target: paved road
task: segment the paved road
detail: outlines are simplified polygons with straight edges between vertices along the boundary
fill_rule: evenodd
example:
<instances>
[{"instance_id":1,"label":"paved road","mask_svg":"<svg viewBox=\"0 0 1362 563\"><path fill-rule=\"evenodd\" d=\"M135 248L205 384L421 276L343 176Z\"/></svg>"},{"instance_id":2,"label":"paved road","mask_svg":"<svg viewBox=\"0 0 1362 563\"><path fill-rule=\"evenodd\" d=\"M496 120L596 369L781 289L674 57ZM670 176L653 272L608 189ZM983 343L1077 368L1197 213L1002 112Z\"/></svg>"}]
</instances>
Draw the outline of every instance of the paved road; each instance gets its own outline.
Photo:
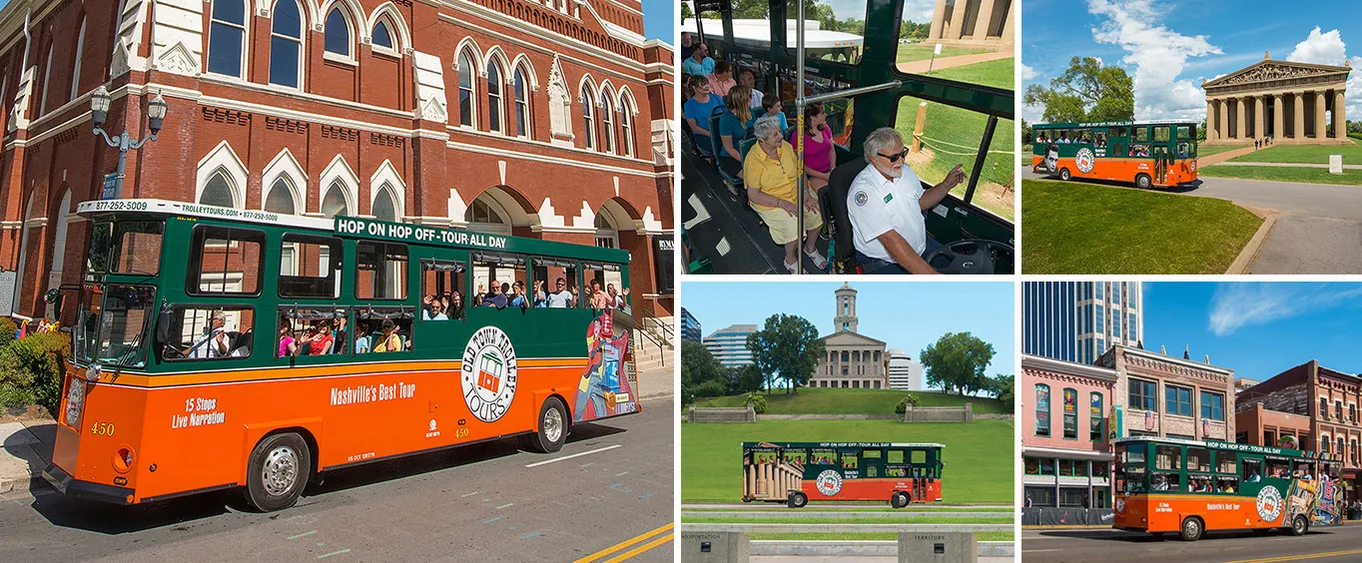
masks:
<instances>
[{"instance_id":1,"label":"paved road","mask_svg":"<svg viewBox=\"0 0 1362 563\"><path fill-rule=\"evenodd\" d=\"M1350 563L1362 560L1362 526L1346 526L1339 528L1323 528L1297 538L1284 533L1224 532L1212 533L1198 542L1185 542L1170 535L1165 538L1155 538L1146 534L1108 530L1024 530L1022 536L1022 561L1026 563L1038 562L1053 563L1143 563L1151 561L1186 563L1233 563L1305 561L1312 563Z\"/></svg>"},{"instance_id":2,"label":"paved road","mask_svg":"<svg viewBox=\"0 0 1362 563\"><path fill-rule=\"evenodd\" d=\"M995 52L960 55L950 57L938 58L934 62L930 59L897 63L898 71L911 74L924 74L930 69L934 71L977 63L1014 57L1014 53L1010 51Z\"/></svg>"},{"instance_id":3,"label":"paved road","mask_svg":"<svg viewBox=\"0 0 1362 563\"><path fill-rule=\"evenodd\" d=\"M1256 274L1362 274L1362 186L1331 185L1204 177L1199 187L1182 189L1177 192L1188 195L1226 199L1239 205L1275 211L1281 214L1246 272ZM1024 166L1024 179L1056 179L1037 174Z\"/></svg>"},{"instance_id":4,"label":"paved road","mask_svg":"<svg viewBox=\"0 0 1362 563\"><path fill-rule=\"evenodd\" d=\"M635 562L672 561L671 524L673 520L673 403L670 398L643 402L644 413L579 427L559 454L546 455L519 452L509 440L338 471L291 509L272 514L248 513L224 504L227 495L207 495L130 508L74 502L44 487L0 496L0 561L28 563L90 561L125 562L166 561L221 562L269 561L384 562L447 561L601 561L636 551ZM563 460L531 467L527 465L556 459ZM569 460L564 456L595 451Z\"/></svg>"}]
</instances>

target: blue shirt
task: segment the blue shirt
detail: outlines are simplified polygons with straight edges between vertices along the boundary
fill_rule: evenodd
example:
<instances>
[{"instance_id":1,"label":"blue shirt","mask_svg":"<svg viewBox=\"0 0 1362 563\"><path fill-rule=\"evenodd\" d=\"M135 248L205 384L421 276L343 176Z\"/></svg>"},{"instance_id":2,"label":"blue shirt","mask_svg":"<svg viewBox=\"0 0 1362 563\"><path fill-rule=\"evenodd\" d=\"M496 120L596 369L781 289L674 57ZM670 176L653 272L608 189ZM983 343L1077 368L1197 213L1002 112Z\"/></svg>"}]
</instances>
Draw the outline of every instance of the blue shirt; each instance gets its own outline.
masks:
<instances>
[{"instance_id":1,"label":"blue shirt","mask_svg":"<svg viewBox=\"0 0 1362 563\"><path fill-rule=\"evenodd\" d=\"M743 123L738 116L731 111L725 111L720 117L719 121L718 134L721 136L729 136L735 150L741 150L741 142L745 138L748 127L755 121L755 118ZM725 152L724 152L723 157L733 158Z\"/></svg>"},{"instance_id":2,"label":"blue shirt","mask_svg":"<svg viewBox=\"0 0 1362 563\"><path fill-rule=\"evenodd\" d=\"M708 130L710 126L709 119L715 108L722 107L723 101L721 97L711 93L708 103L701 103L693 98L686 101L683 108L685 119L694 119L700 127ZM696 138L698 147L702 153L708 155L711 151L709 136L698 131L692 130Z\"/></svg>"},{"instance_id":3,"label":"blue shirt","mask_svg":"<svg viewBox=\"0 0 1362 563\"><path fill-rule=\"evenodd\" d=\"M706 57L700 62L696 62L693 56L684 59L682 63L683 74L707 76L713 74L715 65L715 61L710 57Z\"/></svg>"}]
</instances>

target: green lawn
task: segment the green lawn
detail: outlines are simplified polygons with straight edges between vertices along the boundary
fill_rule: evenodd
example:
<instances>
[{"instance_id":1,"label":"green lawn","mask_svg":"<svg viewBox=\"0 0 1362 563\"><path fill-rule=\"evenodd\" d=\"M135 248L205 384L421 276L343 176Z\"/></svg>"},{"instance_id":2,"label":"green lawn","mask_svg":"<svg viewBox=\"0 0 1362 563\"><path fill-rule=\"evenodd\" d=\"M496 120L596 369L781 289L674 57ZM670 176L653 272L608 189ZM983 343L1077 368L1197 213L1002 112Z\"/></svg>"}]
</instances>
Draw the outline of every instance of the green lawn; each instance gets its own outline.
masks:
<instances>
[{"instance_id":1,"label":"green lawn","mask_svg":"<svg viewBox=\"0 0 1362 563\"><path fill-rule=\"evenodd\" d=\"M1362 147L1354 143L1349 145L1327 146L1295 145L1279 145L1234 158L1232 161L1245 162L1291 163L1329 164L1329 155L1342 154L1344 164L1351 164L1362 165Z\"/></svg>"},{"instance_id":2,"label":"green lawn","mask_svg":"<svg viewBox=\"0 0 1362 563\"><path fill-rule=\"evenodd\" d=\"M1208 156L1241 148L1244 146L1228 145L1221 145L1211 146L1199 145L1197 148L1197 152L1198 156Z\"/></svg>"},{"instance_id":3,"label":"green lawn","mask_svg":"<svg viewBox=\"0 0 1362 563\"><path fill-rule=\"evenodd\" d=\"M898 534L890 532L883 533L873 532L829 533L770 533L763 532L748 534L750 540L787 540L824 541L890 541L897 540ZM1014 537L1012 532L975 532L978 541L1013 541Z\"/></svg>"},{"instance_id":4,"label":"green lawn","mask_svg":"<svg viewBox=\"0 0 1362 563\"><path fill-rule=\"evenodd\" d=\"M961 164L967 174L971 174L987 120L987 115L928 101L923 136L960 146L950 146L928 141L936 155L933 161L924 166L918 165L912 167L921 179L930 183L939 182L956 164ZM987 155L981 174L982 181L1005 187L1012 179L1016 152L1013 120L999 120L989 150L1004 151ZM1012 90L1015 65L1013 57L934 71L932 76ZM982 187L976 191L974 203L1010 221L1015 220L1015 201L1013 192L1003 192L1000 188L988 189ZM903 97L895 123L897 128L910 143L916 121L917 105L924 100L911 97ZM967 186L963 184L952 193L963 198Z\"/></svg>"},{"instance_id":5,"label":"green lawn","mask_svg":"<svg viewBox=\"0 0 1362 563\"><path fill-rule=\"evenodd\" d=\"M1025 180L1023 184L1023 273L1030 274L1223 274L1261 224L1262 219L1226 200L1178 195L1092 184Z\"/></svg>"},{"instance_id":6,"label":"green lawn","mask_svg":"<svg viewBox=\"0 0 1362 563\"><path fill-rule=\"evenodd\" d=\"M1238 166L1215 165L1201 168L1200 176L1221 177L1307 183L1353 185L1362 185L1362 170L1344 169L1341 175L1330 174L1327 168L1299 167Z\"/></svg>"},{"instance_id":7,"label":"green lawn","mask_svg":"<svg viewBox=\"0 0 1362 563\"><path fill-rule=\"evenodd\" d=\"M953 504L1011 504L1014 500L1014 483L1013 428L1009 421L978 421L969 424L933 423L908 424L895 421L874 420L870 421L761 421L749 424L683 424L681 468L682 484L682 502L738 502L741 498L742 479L741 464L741 442L753 441L855 442L859 441L932 442L945 444L942 502Z\"/></svg>"},{"instance_id":8,"label":"green lawn","mask_svg":"<svg viewBox=\"0 0 1362 563\"><path fill-rule=\"evenodd\" d=\"M936 43L919 43L917 44L903 44L898 46L896 62L908 62L928 59L932 58ZM989 49L943 46L941 55L937 56L938 60L943 58L962 55L966 55L990 52Z\"/></svg>"},{"instance_id":9,"label":"green lawn","mask_svg":"<svg viewBox=\"0 0 1362 563\"><path fill-rule=\"evenodd\" d=\"M767 395L768 414L892 414L898 402L911 392L921 400L919 406L960 406L967 402L972 403L974 413L1003 413L1004 409L998 401L988 398L953 395L936 392L913 392L898 390L802 388L796 394L788 394L779 389ZM708 406L711 401L722 407L740 407L744 405L745 394L707 399L697 399L696 404L700 406Z\"/></svg>"}]
</instances>

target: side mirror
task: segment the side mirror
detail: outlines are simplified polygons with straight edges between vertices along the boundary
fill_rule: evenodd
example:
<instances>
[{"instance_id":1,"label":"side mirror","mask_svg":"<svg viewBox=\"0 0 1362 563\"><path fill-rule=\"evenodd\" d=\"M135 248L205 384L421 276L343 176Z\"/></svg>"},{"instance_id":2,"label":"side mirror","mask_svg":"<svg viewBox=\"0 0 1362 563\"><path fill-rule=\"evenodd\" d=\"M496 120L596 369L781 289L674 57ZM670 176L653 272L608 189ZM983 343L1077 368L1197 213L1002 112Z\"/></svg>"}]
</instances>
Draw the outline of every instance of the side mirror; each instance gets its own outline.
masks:
<instances>
[{"instance_id":1,"label":"side mirror","mask_svg":"<svg viewBox=\"0 0 1362 563\"><path fill-rule=\"evenodd\" d=\"M155 334L157 343L164 343L169 341L171 336L171 319L175 308L166 302L161 308L158 315Z\"/></svg>"}]
</instances>

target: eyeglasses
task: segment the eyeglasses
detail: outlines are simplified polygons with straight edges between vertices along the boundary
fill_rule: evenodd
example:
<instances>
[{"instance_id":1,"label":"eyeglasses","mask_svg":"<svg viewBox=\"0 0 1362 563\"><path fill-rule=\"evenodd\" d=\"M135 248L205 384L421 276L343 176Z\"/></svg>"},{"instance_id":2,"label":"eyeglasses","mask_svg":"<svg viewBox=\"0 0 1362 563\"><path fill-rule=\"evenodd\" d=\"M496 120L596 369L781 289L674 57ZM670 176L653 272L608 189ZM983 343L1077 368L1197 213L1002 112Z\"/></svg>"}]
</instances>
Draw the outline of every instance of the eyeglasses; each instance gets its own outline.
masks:
<instances>
[{"instance_id":1,"label":"eyeglasses","mask_svg":"<svg viewBox=\"0 0 1362 563\"><path fill-rule=\"evenodd\" d=\"M888 160L889 162L894 163L905 157L909 153L909 149L905 147L901 153L886 155L882 153L877 153L877 155Z\"/></svg>"}]
</instances>

